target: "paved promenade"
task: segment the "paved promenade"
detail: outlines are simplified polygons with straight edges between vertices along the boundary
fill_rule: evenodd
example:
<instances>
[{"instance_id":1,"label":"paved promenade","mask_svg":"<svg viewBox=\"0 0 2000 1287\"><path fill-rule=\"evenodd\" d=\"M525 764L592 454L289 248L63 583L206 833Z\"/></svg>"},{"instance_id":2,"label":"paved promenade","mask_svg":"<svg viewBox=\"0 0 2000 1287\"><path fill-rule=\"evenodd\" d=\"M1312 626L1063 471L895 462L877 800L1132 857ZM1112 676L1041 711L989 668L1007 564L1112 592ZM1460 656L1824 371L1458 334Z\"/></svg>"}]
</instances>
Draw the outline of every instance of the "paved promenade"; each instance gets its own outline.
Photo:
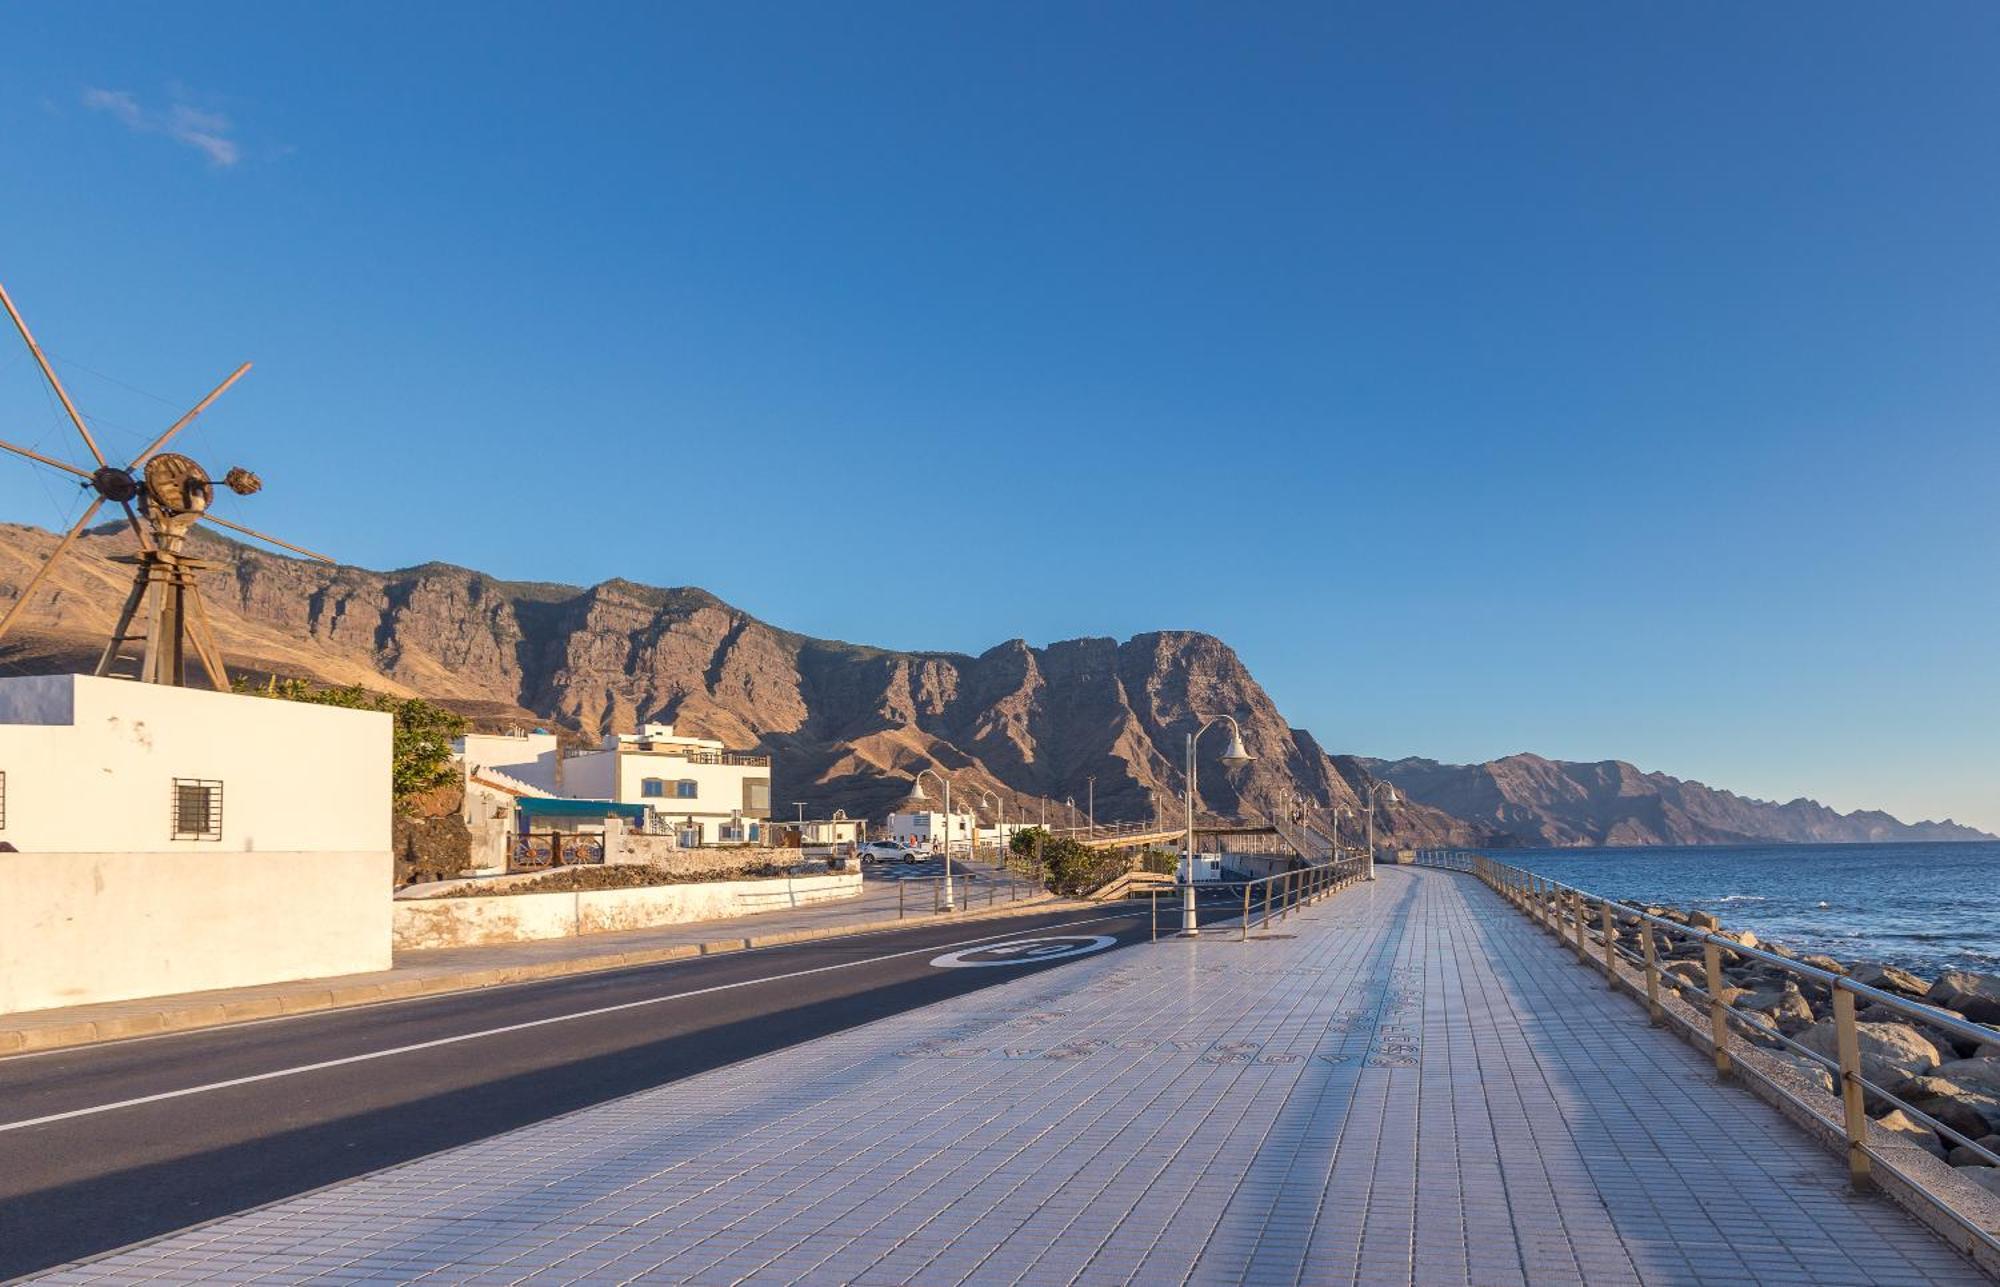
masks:
<instances>
[{"instance_id":1,"label":"paved promenade","mask_svg":"<svg viewBox=\"0 0 2000 1287\"><path fill-rule=\"evenodd\" d=\"M1161 941L1095 957L183 1233L56 1276L65 1281L131 1279L786 1283L1976 1283L1978 1272L1886 1201L1849 1195L1840 1163L1747 1093L1715 1086L1706 1064L1467 876L1395 868L1276 927L1268 940Z\"/></svg>"}]
</instances>

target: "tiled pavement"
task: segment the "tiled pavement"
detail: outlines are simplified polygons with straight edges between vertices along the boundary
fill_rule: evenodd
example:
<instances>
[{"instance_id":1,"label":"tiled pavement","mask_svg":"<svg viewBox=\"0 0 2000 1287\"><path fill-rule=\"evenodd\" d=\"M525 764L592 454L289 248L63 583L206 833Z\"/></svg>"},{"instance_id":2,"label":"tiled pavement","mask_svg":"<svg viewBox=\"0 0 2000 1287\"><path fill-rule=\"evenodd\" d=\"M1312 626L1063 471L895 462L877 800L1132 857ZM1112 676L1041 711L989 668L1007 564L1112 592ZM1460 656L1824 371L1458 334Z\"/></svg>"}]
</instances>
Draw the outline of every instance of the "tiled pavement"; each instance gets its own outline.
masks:
<instances>
[{"instance_id":1,"label":"tiled pavement","mask_svg":"<svg viewBox=\"0 0 2000 1287\"><path fill-rule=\"evenodd\" d=\"M193 1230L59 1275L61 1279L818 1283L1977 1283L1978 1272L1887 1202L1848 1194L1840 1164L1749 1094L1716 1086L1706 1065L1468 876L1393 868L1278 926L1265 941L1162 941L1079 962Z\"/></svg>"}]
</instances>

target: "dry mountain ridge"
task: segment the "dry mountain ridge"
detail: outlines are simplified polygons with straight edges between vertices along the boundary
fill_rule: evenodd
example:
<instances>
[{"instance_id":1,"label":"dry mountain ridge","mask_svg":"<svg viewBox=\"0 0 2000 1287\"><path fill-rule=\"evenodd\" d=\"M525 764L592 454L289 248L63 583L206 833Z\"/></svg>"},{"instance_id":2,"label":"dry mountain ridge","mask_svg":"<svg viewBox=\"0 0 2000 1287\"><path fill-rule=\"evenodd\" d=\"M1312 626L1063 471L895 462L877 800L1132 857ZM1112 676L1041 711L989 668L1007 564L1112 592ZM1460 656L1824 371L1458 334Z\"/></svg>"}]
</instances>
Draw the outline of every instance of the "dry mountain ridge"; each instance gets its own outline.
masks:
<instances>
[{"instance_id":1,"label":"dry mountain ridge","mask_svg":"<svg viewBox=\"0 0 2000 1287\"><path fill-rule=\"evenodd\" d=\"M212 567L202 584L227 660L238 670L298 675L435 698L491 723L549 721L590 737L655 718L778 756L773 804L878 817L905 796L916 769L934 765L952 773L962 797L991 789L1014 817L1033 816L1073 795L1080 815L1093 774L1099 820L1178 817L1183 742L1198 712L1234 714L1258 759L1239 771L1219 764L1220 736L1203 740L1203 814L1255 820L1281 807L1291 792L1358 811L1366 776L1351 758L1330 758L1308 732L1292 729L1227 644L1193 631L1065 641L1038 648L1014 639L977 655L896 651L813 638L771 626L698 589L649 587L618 579L587 587L509 582L438 562L387 572L317 564L265 552L203 531L194 539ZM112 525L89 532L63 561L0 650L0 670L91 669L125 590L130 534ZM1378 814L1379 834L1404 844L1471 844L1477 831L1431 809L1408 805ZM9 601L54 546L55 537L34 527L0 526L0 587Z\"/></svg>"},{"instance_id":2,"label":"dry mountain ridge","mask_svg":"<svg viewBox=\"0 0 2000 1287\"><path fill-rule=\"evenodd\" d=\"M1778 805L1655 772L1645 772L1624 761L1566 762L1523 753L1476 765L1452 765L1421 758L1361 761L1366 770L1394 782L1415 800L1494 831L1499 843L1523 846L1797 843L1991 840L1995 837L1953 821L1904 823L1877 809L1843 814L1805 797Z\"/></svg>"}]
</instances>

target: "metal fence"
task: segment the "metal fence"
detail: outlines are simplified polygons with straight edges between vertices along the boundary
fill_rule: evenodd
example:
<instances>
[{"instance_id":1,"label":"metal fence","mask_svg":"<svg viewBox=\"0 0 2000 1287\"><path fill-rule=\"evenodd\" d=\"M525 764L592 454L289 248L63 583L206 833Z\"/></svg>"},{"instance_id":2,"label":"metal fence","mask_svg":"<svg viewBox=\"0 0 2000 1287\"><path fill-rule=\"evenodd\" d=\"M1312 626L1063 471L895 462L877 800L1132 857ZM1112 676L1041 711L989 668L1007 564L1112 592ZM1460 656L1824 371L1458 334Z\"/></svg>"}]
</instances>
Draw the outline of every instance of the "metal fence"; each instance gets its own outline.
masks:
<instances>
[{"instance_id":1,"label":"metal fence","mask_svg":"<svg viewBox=\"0 0 2000 1287\"><path fill-rule=\"evenodd\" d=\"M1247 941L1253 929L1267 933L1273 923L1282 923L1292 911L1312 904L1366 877L1366 861L1357 857L1300 868L1252 881L1195 883L1192 925L1187 924L1186 884L1164 890L1171 900L1181 899L1183 924L1180 933L1200 932L1203 908L1208 911L1211 928L1218 921L1235 921L1240 941ZM1152 939L1160 937L1159 888L1149 891Z\"/></svg>"},{"instance_id":2,"label":"metal fence","mask_svg":"<svg viewBox=\"0 0 2000 1287\"><path fill-rule=\"evenodd\" d=\"M1472 873L1574 951L1579 961L1602 969L1609 988L1643 998L1654 1025L1668 1022L1662 994L1685 994L1706 1017L1706 1037L1718 1076L1728 1078L1744 1071L1733 1053L1749 1046L1789 1052L1825 1069L1839 1093L1838 1121L1760 1074L1757 1080L1844 1135L1851 1184L1870 1188L1878 1165L1931 1204L1964 1237L1966 1249L1991 1264L2000 1256L2000 1235L1979 1226L1895 1163L1871 1137L1868 1104L1889 1105L1992 1165L2000 1166L1999 1155L1866 1075L1856 1001L1881 1008L1956 1043L2000 1044L2000 1033L1953 1014L1711 931L1643 911L1483 856L1473 856ZM1831 995L1836 1053L1831 1057L1797 1042L1766 1015L1734 1005L1723 974L1725 952L1755 961ZM1700 983L1661 965L1681 941L1700 947Z\"/></svg>"}]
</instances>

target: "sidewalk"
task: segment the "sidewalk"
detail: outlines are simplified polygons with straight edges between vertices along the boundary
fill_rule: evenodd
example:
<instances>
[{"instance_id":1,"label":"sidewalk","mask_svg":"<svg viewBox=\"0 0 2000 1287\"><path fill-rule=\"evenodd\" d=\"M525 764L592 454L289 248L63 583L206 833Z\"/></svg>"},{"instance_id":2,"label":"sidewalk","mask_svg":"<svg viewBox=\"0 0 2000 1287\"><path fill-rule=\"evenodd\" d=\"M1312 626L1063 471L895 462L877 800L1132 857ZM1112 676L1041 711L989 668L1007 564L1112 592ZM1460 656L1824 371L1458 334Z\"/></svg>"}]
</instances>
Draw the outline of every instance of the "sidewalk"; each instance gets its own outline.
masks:
<instances>
[{"instance_id":1,"label":"sidewalk","mask_svg":"<svg viewBox=\"0 0 2000 1287\"><path fill-rule=\"evenodd\" d=\"M1841 1162L1752 1095L1716 1085L1701 1053L1667 1034L1469 876L1394 867L1252 938L1170 939L1095 956L275 1204L54 1274L55 1281L348 1281L969 1284L1058 1283L1626 1283L1975 1284L1980 1273L1888 1201L1850 1194Z\"/></svg>"},{"instance_id":2,"label":"sidewalk","mask_svg":"<svg viewBox=\"0 0 2000 1287\"><path fill-rule=\"evenodd\" d=\"M913 882L905 895L894 881L868 880L858 898L746 916L645 929L509 944L399 952L390 970L367 973L0 1015L0 1056L420 996L913 925L945 919L933 914L930 885ZM979 881L959 880L960 911L949 919L969 920L1073 905L1045 894L1010 903L982 863ZM898 916L905 897L907 918Z\"/></svg>"}]
</instances>

